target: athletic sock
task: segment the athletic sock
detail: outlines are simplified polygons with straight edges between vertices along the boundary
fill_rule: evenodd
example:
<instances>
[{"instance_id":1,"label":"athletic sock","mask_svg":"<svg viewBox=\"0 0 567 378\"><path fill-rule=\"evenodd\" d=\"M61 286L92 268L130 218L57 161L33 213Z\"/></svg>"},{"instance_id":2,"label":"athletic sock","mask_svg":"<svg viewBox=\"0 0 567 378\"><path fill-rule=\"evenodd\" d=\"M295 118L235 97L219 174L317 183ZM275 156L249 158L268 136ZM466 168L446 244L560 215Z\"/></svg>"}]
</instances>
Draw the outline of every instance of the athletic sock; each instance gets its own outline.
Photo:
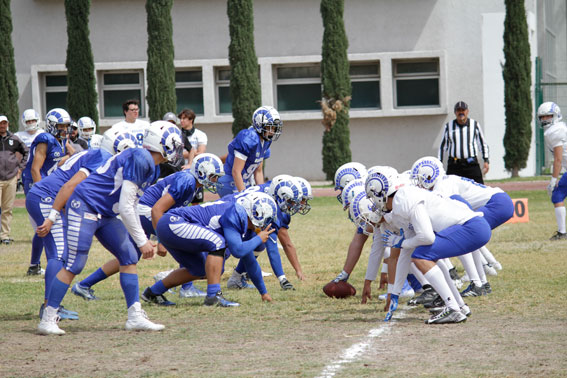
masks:
<instances>
[{"instance_id":1,"label":"athletic sock","mask_svg":"<svg viewBox=\"0 0 567 378\"><path fill-rule=\"evenodd\" d=\"M80 282L79 283L80 286L89 288L108 277L106 274L102 269L103 268L98 268L97 270L87 277Z\"/></svg>"},{"instance_id":2,"label":"athletic sock","mask_svg":"<svg viewBox=\"0 0 567 378\"><path fill-rule=\"evenodd\" d=\"M482 285L481 280L479 276L478 269L471 253L467 253L467 254L459 256L458 257L462 264L471 282L473 282L476 286L480 287ZM482 264L481 267L482 270Z\"/></svg>"},{"instance_id":3,"label":"athletic sock","mask_svg":"<svg viewBox=\"0 0 567 378\"><path fill-rule=\"evenodd\" d=\"M566 214L566 210L564 206L560 207L555 207L555 214L558 227L558 231L561 233L566 233L566 219L565 221Z\"/></svg>"},{"instance_id":4,"label":"athletic sock","mask_svg":"<svg viewBox=\"0 0 567 378\"><path fill-rule=\"evenodd\" d=\"M480 251L483 256L487 261L488 263L492 264L497 262L497 261L491 252L490 252L486 246L484 246L480 248Z\"/></svg>"},{"instance_id":5,"label":"athletic sock","mask_svg":"<svg viewBox=\"0 0 567 378\"><path fill-rule=\"evenodd\" d=\"M454 266L451 260L449 259L451 258L444 258L443 261L444 261L446 266L449 270L454 268Z\"/></svg>"},{"instance_id":6,"label":"athletic sock","mask_svg":"<svg viewBox=\"0 0 567 378\"><path fill-rule=\"evenodd\" d=\"M59 308L62 301L70 285L64 283L55 277L52 281L48 299L47 305L57 309Z\"/></svg>"},{"instance_id":7,"label":"athletic sock","mask_svg":"<svg viewBox=\"0 0 567 378\"><path fill-rule=\"evenodd\" d=\"M438 263L438 267L440 268L442 272L446 282L453 296L459 307L459 308L463 306L465 304L452 278L451 277L449 270L446 266L445 267L442 261L440 262L442 263Z\"/></svg>"},{"instance_id":8,"label":"athletic sock","mask_svg":"<svg viewBox=\"0 0 567 378\"><path fill-rule=\"evenodd\" d=\"M444 301L447 306L457 311L459 311L460 308L456 300L453 296L452 292L448 285L446 281L443 273L439 267L436 265L428 271L425 275L426 278L441 297Z\"/></svg>"},{"instance_id":9,"label":"athletic sock","mask_svg":"<svg viewBox=\"0 0 567 378\"><path fill-rule=\"evenodd\" d=\"M161 280L157 282L152 286L150 288L151 292L155 295L161 295L165 293L168 289L164 285L162 280Z\"/></svg>"},{"instance_id":10,"label":"athletic sock","mask_svg":"<svg viewBox=\"0 0 567 378\"><path fill-rule=\"evenodd\" d=\"M483 285L487 282L486 273L485 273L482 260L483 256L479 249L477 250L472 252L472 256L474 260L476 268L477 273L479 277L481 284L482 285ZM478 285L475 284L476 286L480 286Z\"/></svg>"},{"instance_id":11,"label":"athletic sock","mask_svg":"<svg viewBox=\"0 0 567 378\"><path fill-rule=\"evenodd\" d=\"M40 264L41 256L43 249L43 239L41 238L36 234L35 233L32 239L32 249L31 254L30 265L38 265Z\"/></svg>"},{"instance_id":12,"label":"athletic sock","mask_svg":"<svg viewBox=\"0 0 567 378\"><path fill-rule=\"evenodd\" d=\"M213 297L219 292L221 287L219 282L219 284L209 284L207 287L207 297Z\"/></svg>"},{"instance_id":13,"label":"athletic sock","mask_svg":"<svg viewBox=\"0 0 567 378\"><path fill-rule=\"evenodd\" d=\"M56 259L48 259L45 271L45 275L44 279L45 283L45 299L48 299L49 293L54 279L63 266L63 261Z\"/></svg>"},{"instance_id":14,"label":"athletic sock","mask_svg":"<svg viewBox=\"0 0 567 378\"><path fill-rule=\"evenodd\" d=\"M130 308L134 303L139 302L139 291L138 274L126 273L120 272L120 282L127 304L127 308Z\"/></svg>"}]
</instances>

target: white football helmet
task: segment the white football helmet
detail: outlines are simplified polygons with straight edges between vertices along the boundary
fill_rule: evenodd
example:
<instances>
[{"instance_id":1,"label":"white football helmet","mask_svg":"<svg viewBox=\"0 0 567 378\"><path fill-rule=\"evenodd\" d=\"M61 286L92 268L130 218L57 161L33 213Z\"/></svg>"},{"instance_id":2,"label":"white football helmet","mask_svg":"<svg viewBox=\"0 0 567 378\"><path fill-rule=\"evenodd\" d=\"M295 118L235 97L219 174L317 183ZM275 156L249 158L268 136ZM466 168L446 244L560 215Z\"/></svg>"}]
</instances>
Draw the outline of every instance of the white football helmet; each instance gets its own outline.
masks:
<instances>
[{"instance_id":1,"label":"white football helmet","mask_svg":"<svg viewBox=\"0 0 567 378\"><path fill-rule=\"evenodd\" d=\"M103 136L99 134L94 134L91 138L89 142L89 147L92 149L100 149L103 140Z\"/></svg>"},{"instance_id":2,"label":"white football helmet","mask_svg":"<svg viewBox=\"0 0 567 378\"><path fill-rule=\"evenodd\" d=\"M382 217L380 213L374 211L374 205L372 201L368 199L365 192L359 192L353 200L349 208L349 217L353 223L360 227L365 235L371 235L379 223ZM368 231L370 227L372 231Z\"/></svg>"},{"instance_id":3,"label":"white football helmet","mask_svg":"<svg viewBox=\"0 0 567 378\"><path fill-rule=\"evenodd\" d=\"M540 105L537 112L537 116L539 121L540 126L544 128L562 120L561 110L558 105L553 102L545 102ZM542 120L541 117L551 115L552 119Z\"/></svg>"},{"instance_id":4,"label":"white football helmet","mask_svg":"<svg viewBox=\"0 0 567 378\"><path fill-rule=\"evenodd\" d=\"M341 202L343 206L343 210L347 210L350 204L356 195L361 192L365 190L365 183L364 179L356 179L349 182L345 187L341 193Z\"/></svg>"},{"instance_id":5,"label":"white football helmet","mask_svg":"<svg viewBox=\"0 0 567 378\"><path fill-rule=\"evenodd\" d=\"M303 195L302 192L301 185L293 176L282 174L273 178L269 188L269 192L272 196L282 212L291 215L296 214L300 208L300 203Z\"/></svg>"},{"instance_id":6,"label":"white football helmet","mask_svg":"<svg viewBox=\"0 0 567 378\"><path fill-rule=\"evenodd\" d=\"M399 178L397 170L391 167L385 167L381 170L372 172L366 179L365 186L366 195L375 205L376 210L384 212L387 209L385 208L388 197L397 191L403 184Z\"/></svg>"},{"instance_id":7,"label":"white football helmet","mask_svg":"<svg viewBox=\"0 0 567 378\"><path fill-rule=\"evenodd\" d=\"M252 119L252 125L257 132L266 140L276 141L280 136L282 132L283 123L277 110L270 106L262 106L254 111Z\"/></svg>"},{"instance_id":8,"label":"white football helmet","mask_svg":"<svg viewBox=\"0 0 567 378\"><path fill-rule=\"evenodd\" d=\"M261 192L252 192L242 197L238 198L236 203L242 206L245 210L250 220L254 226L262 229L264 228L277 219L277 206L273 198L268 194Z\"/></svg>"},{"instance_id":9,"label":"white football helmet","mask_svg":"<svg viewBox=\"0 0 567 378\"><path fill-rule=\"evenodd\" d=\"M164 120L176 125L178 121L178 119L175 113L171 112L168 112L164 114L163 119Z\"/></svg>"},{"instance_id":10,"label":"white football helmet","mask_svg":"<svg viewBox=\"0 0 567 378\"><path fill-rule=\"evenodd\" d=\"M175 166L180 164L183 159L183 145L179 128L167 121L160 120L152 123L150 125L146 130L143 142L143 147L151 151L158 152L170 162L170 164Z\"/></svg>"},{"instance_id":11,"label":"white football helmet","mask_svg":"<svg viewBox=\"0 0 567 378\"><path fill-rule=\"evenodd\" d=\"M312 189L311 186L307 180L301 177L294 177L301 187L301 196L302 194L300 205L298 210L299 214L304 215L308 213L311 209L311 204L310 206L309 201L313 199Z\"/></svg>"},{"instance_id":12,"label":"white football helmet","mask_svg":"<svg viewBox=\"0 0 567 378\"><path fill-rule=\"evenodd\" d=\"M223 163L216 155L209 153L204 153L198 155L194 158L190 167L190 171L198 182L213 193L217 193L217 182L218 178L224 175Z\"/></svg>"},{"instance_id":13,"label":"white football helmet","mask_svg":"<svg viewBox=\"0 0 567 378\"><path fill-rule=\"evenodd\" d=\"M46 131L56 137L64 136L63 133L69 133L72 120L70 116L66 110L59 108L54 108L47 113L45 123ZM64 129L58 129L57 125L64 125L67 127Z\"/></svg>"},{"instance_id":14,"label":"white football helmet","mask_svg":"<svg viewBox=\"0 0 567 378\"><path fill-rule=\"evenodd\" d=\"M38 130L39 128L40 117L38 112L33 109L26 109L23 113L21 119L21 123L24 128L25 131L31 131Z\"/></svg>"},{"instance_id":15,"label":"white football helmet","mask_svg":"<svg viewBox=\"0 0 567 378\"><path fill-rule=\"evenodd\" d=\"M123 129L111 128L104 133L102 137L101 147L100 148L108 152L113 155L117 154L128 148L136 148L137 144L137 141L134 135Z\"/></svg>"},{"instance_id":16,"label":"white football helmet","mask_svg":"<svg viewBox=\"0 0 567 378\"><path fill-rule=\"evenodd\" d=\"M412 165L411 172L411 178L414 184L415 185L421 188L432 190L439 179L443 177L445 173L442 162L435 157L428 156L419 159Z\"/></svg>"},{"instance_id":17,"label":"white football helmet","mask_svg":"<svg viewBox=\"0 0 567 378\"><path fill-rule=\"evenodd\" d=\"M360 163L354 162L350 162L342 165L338 168L335 174L334 180L335 186L335 190L342 191L349 182L356 179L361 179L365 177L367 173L365 166ZM339 202L342 202L340 194L336 197Z\"/></svg>"},{"instance_id":18,"label":"white football helmet","mask_svg":"<svg viewBox=\"0 0 567 378\"><path fill-rule=\"evenodd\" d=\"M79 134L80 137L86 140L90 140L96 131L96 125L94 121L90 117L84 116L79 119L77 123Z\"/></svg>"}]
</instances>

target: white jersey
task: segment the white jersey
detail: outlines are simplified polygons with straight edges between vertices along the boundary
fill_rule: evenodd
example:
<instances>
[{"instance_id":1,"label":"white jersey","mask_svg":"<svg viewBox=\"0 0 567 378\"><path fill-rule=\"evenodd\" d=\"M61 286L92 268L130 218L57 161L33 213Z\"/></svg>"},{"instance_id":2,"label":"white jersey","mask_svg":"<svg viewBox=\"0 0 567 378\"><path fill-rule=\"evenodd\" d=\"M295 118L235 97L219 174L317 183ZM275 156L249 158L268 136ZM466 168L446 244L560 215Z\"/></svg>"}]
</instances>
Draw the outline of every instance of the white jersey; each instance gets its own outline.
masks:
<instances>
[{"instance_id":1,"label":"white jersey","mask_svg":"<svg viewBox=\"0 0 567 378\"><path fill-rule=\"evenodd\" d=\"M138 147L142 148L143 144L143 140L146 129L149 127L149 123L140 119L136 119L135 123L129 123L124 120L117 123L112 126L112 129L117 128L127 131L135 136L138 142Z\"/></svg>"},{"instance_id":2,"label":"white jersey","mask_svg":"<svg viewBox=\"0 0 567 378\"><path fill-rule=\"evenodd\" d=\"M188 139L191 145L194 150L197 150L198 146L203 145L207 146L208 139L206 133L198 129L195 129L193 133Z\"/></svg>"},{"instance_id":3,"label":"white jersey","mask_svg":"<svg viewBox=\"0 0 567 378\"><path fill-rule=\"evenodd\" d=\"M407 238L402 244L402 248L414 248L420 245L424 245L423 240L430 240L427 244L431 244L432 232L439 232L451 226L464 223L477 216L482 216L482 213L476 213L470 209L467 205L462 202L443 197L426 190L412 186L403 186L395 194L392 207L392 211L384 215L385 221L391 226L409 231L415 232L415 236Z\"/></svg>"},{"instance_id":4,"label":"white jersey","mask_svg":"<svg viewBox=\"0 0 567 378\"><path fill-rule=\"evenodd\" d=\"M552 153L555 147L562 146L563 150L562 159L562 167L567 169L567 125L562 122L557 122L544 129L544 138L546 146Z\"/></svg>"},{"instance_id":5,"label":"white jersey","mask_svg":"<svg viewBox=\"0 0 567 378\"><path fill-rule=\"evenodd\" d=\"M446 175L438 180L434 187L433 192L448 198L455 194L459 195L469 203L474 210L475 210L485 205L493 195L504 192L499 188L492 188L476 182L470 179L454 175Z\"/></svg>"},{"instance_id":6,"label":"white jersey","mask_svg":"<svg viewBox=\"0 0 567 378\"><path fill-rule=\"evenodd\" d=\"M38 129L34 134L30 134L26 131L19 131L15 133L16 136L29 148L30 148L35 138L42 133L45 132L43 129Z\"/></svg>"}]
</instances>

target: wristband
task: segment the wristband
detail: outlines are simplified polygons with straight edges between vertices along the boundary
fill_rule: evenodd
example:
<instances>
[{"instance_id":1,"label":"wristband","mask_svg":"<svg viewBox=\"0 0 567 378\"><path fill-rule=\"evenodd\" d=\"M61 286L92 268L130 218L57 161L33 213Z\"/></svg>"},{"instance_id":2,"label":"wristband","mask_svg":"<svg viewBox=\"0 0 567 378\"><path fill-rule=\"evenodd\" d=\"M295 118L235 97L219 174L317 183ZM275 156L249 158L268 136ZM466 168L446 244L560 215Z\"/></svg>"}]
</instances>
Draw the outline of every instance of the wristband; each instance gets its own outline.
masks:
<instances>
[{"instance_id":1,"label":"wristband","mask_svg":"<svg viewBox=\"0 0 567 378\"><path fill-rule=\"evenodd\" d=\"M50 211L49 215L47 219L48 219L53 222L51 223L56 223L57 218L60 214L60 212L52 208Z\"/></svg>"}]
</instances>

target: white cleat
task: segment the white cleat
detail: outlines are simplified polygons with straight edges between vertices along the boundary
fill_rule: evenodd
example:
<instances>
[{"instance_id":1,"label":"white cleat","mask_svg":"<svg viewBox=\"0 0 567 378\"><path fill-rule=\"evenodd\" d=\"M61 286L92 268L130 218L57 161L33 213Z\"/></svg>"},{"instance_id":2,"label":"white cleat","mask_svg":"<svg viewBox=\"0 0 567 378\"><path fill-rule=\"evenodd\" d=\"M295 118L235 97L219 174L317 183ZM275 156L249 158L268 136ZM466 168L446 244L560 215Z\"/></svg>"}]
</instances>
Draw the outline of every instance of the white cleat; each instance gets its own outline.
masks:
<instances>
[{"instance_id":1,"label":"white cleat","mask_svg":"<svg viewBox=\"0 0 567 378\"><path fill-rule=\"evenodd\" d=\"M38 326L38 333L44 335L61 335L65 334L65 331L59 328L57 324L60 318L58 315L58 309L48 306L44 311L40 322Z\"/></svg>"},{"instance_id":2,"label":"white cleat","mask_svg":"<svg viewBox=\"0 0 567 378\"><path fill-rule=\"evenodd\" d=\"M502 270L502 265L497 261L496 261L490 265L495 268L495 269L499 271Z\"/></svg>"},{"instance_id":3,"label":"white cleat","mask_svg":"<svg viewBox=\"0 0 567 378\"><path fill-rule=\"evenodd\" d=\"M495 276L498 274L495 268L494 268L488 264L484 264L486 265L483 265L484 270L486 274L486 275Z\"/></svg>"},{"instance_id":4,"label":"white cleat","mask_svg":"<svg viewBox=\"0 0 567 378\"><path fill-rule=\"evenodd\" d=\"M150 321L145 311L141 308L141 304L139 302L135 302L128 310L128 319L125 325L125 330L132 330L141 331L145 330L152 331L159 331L164 329L166 327L163 325L154 323Z\"/></svg>"},{"instance_id":5,"label":"white cleat","mask_svg":"<svg viewBox=\"0 0 567 378\"><path fill-rule=\"evenodd\" d=\"M157 282L164 279L166 277L172 272L173 272L173 268L172 270L164 271L158 273L153 277L155 281L156 282Z\"/></svg>"}]
</instances>

